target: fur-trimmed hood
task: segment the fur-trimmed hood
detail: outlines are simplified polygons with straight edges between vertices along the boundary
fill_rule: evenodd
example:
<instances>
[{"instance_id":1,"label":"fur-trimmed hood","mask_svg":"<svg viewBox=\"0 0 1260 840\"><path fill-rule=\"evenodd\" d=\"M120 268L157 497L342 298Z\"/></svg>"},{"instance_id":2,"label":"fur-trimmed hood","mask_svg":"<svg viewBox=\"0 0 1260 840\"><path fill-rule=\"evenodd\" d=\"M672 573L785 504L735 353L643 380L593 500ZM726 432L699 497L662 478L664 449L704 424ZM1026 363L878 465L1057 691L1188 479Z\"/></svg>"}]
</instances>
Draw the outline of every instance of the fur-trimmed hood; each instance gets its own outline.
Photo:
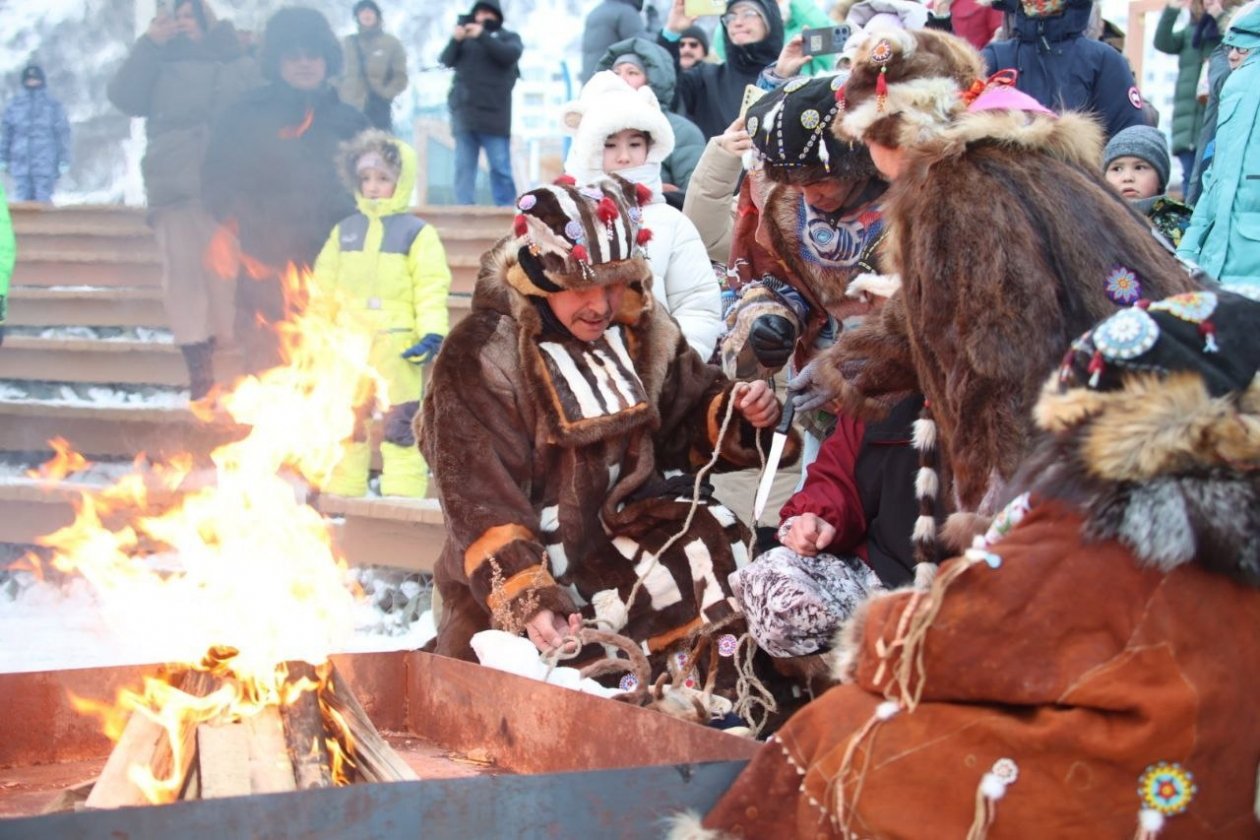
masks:
<instances>
[{"instance_id":1,"label":"fur-trimmed hood","mask_svg":"<svg viewBox=\"0 0 1260 840\"><path fill-rule=\"evenodd\" d=\"M350 191L354 194L359 210L368 215L388 215L407 211L410 205L415 183L417 166L415 153L408 144L383 131L373 129L363 132L341 145L339 159L339 174ZM387 167L398 172L395 190L391 197L383 199L366 199L359 191L357 164L361 157L372 152L382 159Z\"/></svg>"},{"instance_id":2,"label":"fur-trimmed hood","mask_svg":"<svg viewBox=\"0 0 1260 840\"><path fill-rule=\"evenodd\" d=\"M562 121L566 130L573 133L573 142L565 162L565 169L583 183L603 172L603 151L606 138L623 130L632 129L645 132L649 137L647 164L659 164L672 153L675 145L675 133L649 84L635 90L610 70L597 72L585 85L578 99L565 105L562 112Z\"/></svg>"}]
</instances>

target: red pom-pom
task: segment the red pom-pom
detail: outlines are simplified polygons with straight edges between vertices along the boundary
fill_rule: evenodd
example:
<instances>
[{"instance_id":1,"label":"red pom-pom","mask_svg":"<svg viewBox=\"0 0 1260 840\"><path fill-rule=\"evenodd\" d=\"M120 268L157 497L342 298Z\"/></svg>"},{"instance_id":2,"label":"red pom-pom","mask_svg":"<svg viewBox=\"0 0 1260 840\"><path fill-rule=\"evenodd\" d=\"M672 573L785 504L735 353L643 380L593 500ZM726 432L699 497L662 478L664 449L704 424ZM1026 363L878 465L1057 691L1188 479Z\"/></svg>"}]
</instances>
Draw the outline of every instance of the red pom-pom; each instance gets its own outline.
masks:
<instances>
[{"instance_id":1,"label":"red pom-pom","mask_svg":"<svg viewBox=\"0 0 1260 840\"><path fill-rule=\"evenodd\" d=\"M560 186L576 186L576 180L574 176L567 174L563 174L557 177L553 183Z\"/></svg>"},{"instance_id":2,"label":"red pom-pom","mask_svg":"<svg viewBox=\"0 0 1260 840\"><path fill-rule=\"evenodd\" d=\"M651 230L646 228L640 228L636 236L636 241L639 246L645 245L652 239L653 235Z\"/></svg>"},{"instance_id":3,"label":"red pom-pom","mask_svg":"<svg viewBox=\"0 0 1260 840\"><path fill-rule=\"evenodd\" d=\"M586 247L580 244L576 244L571 251L571 256L576 260L583 262L589 262L589 257Z\"/></svg>"},{"instance_id":4,"label":"red pom-pom","mask_svg":"<svg viewBox=\"0 0 1260 840\"><path fill-rule=\"evenodd\" d=\"M618 209L614 201L605 195L598 203L597 208L597 214L600 220L605 223L609 223L613 221L618 217L619 213Z\"/></svg>"},{"instance_id":5,"label":"red pom-pom","mask_svg":"<svg viewBox=\"0 0 1260 840\"><path fill-rule=\"evenodd\" d=\"M643 184L639 183L635 185L635 193L638 204L643 205L647 204L650 200L653 194L651 189Z\"/></svg>"},{"instance_id":6,"label":"red pom-pom","mask_svg":"<svg viewBox=\"0 0 1260 840\"><path fill-rule=\"evenodd\" d=\"M520 237L525 235L527 231L527 222L525 216L522 214L516 214L514 221L514 232L516 236Z\"/></svg>"}]
</instances>

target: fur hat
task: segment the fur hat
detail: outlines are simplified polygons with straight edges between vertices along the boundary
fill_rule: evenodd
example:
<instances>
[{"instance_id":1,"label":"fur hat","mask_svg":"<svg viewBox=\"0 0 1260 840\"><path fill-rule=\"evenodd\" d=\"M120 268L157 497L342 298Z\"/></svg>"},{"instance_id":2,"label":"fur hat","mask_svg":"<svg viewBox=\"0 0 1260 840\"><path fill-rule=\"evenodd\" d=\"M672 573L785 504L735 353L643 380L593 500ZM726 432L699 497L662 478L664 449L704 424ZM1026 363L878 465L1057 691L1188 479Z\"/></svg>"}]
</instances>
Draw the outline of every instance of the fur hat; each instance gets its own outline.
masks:
<instances>
[{"instance_id":1,"label":"fur hat","mask_svg":"<svg viewBox=\"0 0 1260 840\"><path fill-rule=\"evenodd\" d=\"M511 250L516 253L516 263L507 269L507 280L520 294L542 298L554 292L622 282L649 284L651 275L642 247L652 236L642 225L642 207L650 198L650 190L614 175L578 188L571 178L563 177L554 184L526 192L518 199Z\"/></svg>"},{"instance_id":2,"label":"fur hat","mask_svg":"<svg viewBox=\"0 0 1260 840\"><path fill-rule=\"evenodd\" d=\"M867 35L857 46L851 64L851 73L839 92L841 110L833 129L841 138L868 140L893 148L915 144L938 133L966 111L969 100L963 95L972 92L983 77L984 63L978 52L961 38L931 30L881 30Z\"/></svg>"},{"instance_id":3,"label":"fur hat","mask_svg":"<svg viewBox=\"0 0 1260 840\"><path fill-rule=\"evenodd\" d=\"M299 51L317 54L324 58L326 67L326 78L332 78L340 74L342 67L342 53L341 46L323 14L313 9L304 7L284 7L273 14L265 26L261 56L262 74L269 80L276 81L280 80L279 65L285 55Z\"/></svg>"},{"instance_id":4,"label":"fur hat","mask_svg":"<svg viewBox=\"0 0 1260 840\"><path fill-rule=\"evenodd\" d=\"M1140 302L1103 320L1073 344L1060 369L1046 385L1033 414L1037 425L1057 436L1072 436L1079 444L1082 464L1095 478L1113 482L1146 482L1158 477L1221 469L1243 472L1260 470L1260 302L1221 291L1178 294L1155 303Z\"/></svg>"},{"instance_id":5,"label":"fur hat","mask_svg":"<svg viewBox=\"0 0 1260 840\"><path fill-rule=\"evenodd\" d=\"M634 90L612 70L595 73L582 89L579 99L570 102L562 108L563 127L574 134L573 144L566 161L566 170L583 180L590 180L603 170L604 139L623 130L632 129L644 132L650 137L647 163L660 163L672 153L675 145L674 131L649 84Z\"/></svg>"},{"instance_id":6,"label":"fur hat","mask_svg":"<svg viewBox=\"0 0 1260 840\"><path fill-rule=\"evenodd\" d=\"M1128 127L1115 134L1105 147L1103 158L1103 172L1118 158L1129 156L1138 158L1150 164L1156 171L1159 178L1159 193L1165 192L1170 172L1170 159L1167 140L1162 132L1152 126L1139 125Z\"/></svg>"},{"instance_id":7,"label":"fur hat","mask_svg":"<svg viewBox=\"0 0 1260 840\"><path fill-rule=\"evenodd\" d=\"M760 98L749 107L746 116L746 127L763 165L766 176L777 183L806 184L830 178L848 179L875 176L877 172L865 146L837 138L832 131L832 123L839 109L836 93L844 83L843 76L822 76L813 78L798 77Z\"/></svg>"},{"instance_id":8,"label":"fur hat","mask_svg":"<svg viewBox=\"0 0 1260 840\"><path fill-rule=\"evenodd\" d=\"M377 129L369 129L342 143L340 149L341 176L352 193L358 193L360 173L368 168L376 168L392 176L395 181L399 179L402 169L402 160L398 140L388 133Z\"/></svg>"}]
</instances>

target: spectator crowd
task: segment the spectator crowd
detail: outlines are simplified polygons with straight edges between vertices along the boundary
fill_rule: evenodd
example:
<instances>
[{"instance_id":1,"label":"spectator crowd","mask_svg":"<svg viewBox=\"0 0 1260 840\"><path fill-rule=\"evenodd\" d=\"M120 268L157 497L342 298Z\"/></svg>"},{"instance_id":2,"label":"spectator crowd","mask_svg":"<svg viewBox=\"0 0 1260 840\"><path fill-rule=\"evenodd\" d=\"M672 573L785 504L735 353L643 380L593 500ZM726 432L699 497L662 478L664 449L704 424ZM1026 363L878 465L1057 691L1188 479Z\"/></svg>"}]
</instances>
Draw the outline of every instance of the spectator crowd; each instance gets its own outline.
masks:
<instances>
[{"instance_id":1,"label":"spectator crowd","mask_svg":"<svg viewBox=\"0 0 1260 840\"><path fill-rule=\"evenodd\" d=\"M1021 835L1154 837L1165 829L1253 836L1260 729L1244 675L1260 666L1247 634L1260 620L1260 4L1189 0L1163 10L1152 43L1179 62L1171 115L1155 113L1116 42L1124 37L1091 0L842 0L825 10L811 0L729 0L711 14L677 0L658 18L639 0L593 2L584 23L580 92L553 116L568 145L560 179L521 188L512 171L512 96L526 42L512 28L511 2L478 0L457 19L437 60L453 71L449 97L456 203L472 204L482 151L494 204L513 209L500 239L482 258L468 317L452 328L446 310L452 275L438 230L411 211L419 155L393 135L392 101L408 86L407 53L375 0L352 6L356 32L339 41L322 13L295 6L274 13L256 49L202 0L179 0L139 38L108 88L112 103L146 122L145 187L162 258L167 306L196 400L214 400L217 349L238 347L248 373L279 363L273 325L305 304L280 279L289 265L303 266L369 332L377 381L354 408L360 420L325 493L369 494L371 417L381 418L379 493L441 500L447 536L434 576L443 603L436 652L471 659L473 634L494 627L528 635L543 656L593 662L623 641L647 670L608 677L631 701L772 738L708 816L676 826L676 836L927 836ZM0 158L21 200L47 201L70 156L66 116L33 64L4 114ZM1233 645L1211 640L1219 627L1242 628Z\"/></svg>"}]
</instances>

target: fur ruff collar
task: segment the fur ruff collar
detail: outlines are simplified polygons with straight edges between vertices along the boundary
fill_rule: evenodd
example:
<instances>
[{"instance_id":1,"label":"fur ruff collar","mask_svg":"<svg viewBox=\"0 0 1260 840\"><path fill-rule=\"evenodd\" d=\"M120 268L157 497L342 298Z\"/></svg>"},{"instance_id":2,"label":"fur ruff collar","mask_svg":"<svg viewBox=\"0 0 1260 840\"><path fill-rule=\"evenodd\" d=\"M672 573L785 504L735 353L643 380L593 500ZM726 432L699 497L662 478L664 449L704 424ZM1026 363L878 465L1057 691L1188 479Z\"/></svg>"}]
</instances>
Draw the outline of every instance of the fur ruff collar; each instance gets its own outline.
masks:
<instances>
[{"instance_id":1,"label":"fur ruff collar","mask_svg":"<svg viewBox=\"0 0 1260 840\"><path fill-rule=\"evenodd\" d=\"M940 161L959 157L973 146L988 145L1028 154L1043 154L1093 172L1100 171L1104 141L1103 130L1093 118L1082 113L1067 112L1054 117L1018 111L995 110L966 113L931 136L905 143L907 167L930 166Z\"/></svg>"}]
</instances>

